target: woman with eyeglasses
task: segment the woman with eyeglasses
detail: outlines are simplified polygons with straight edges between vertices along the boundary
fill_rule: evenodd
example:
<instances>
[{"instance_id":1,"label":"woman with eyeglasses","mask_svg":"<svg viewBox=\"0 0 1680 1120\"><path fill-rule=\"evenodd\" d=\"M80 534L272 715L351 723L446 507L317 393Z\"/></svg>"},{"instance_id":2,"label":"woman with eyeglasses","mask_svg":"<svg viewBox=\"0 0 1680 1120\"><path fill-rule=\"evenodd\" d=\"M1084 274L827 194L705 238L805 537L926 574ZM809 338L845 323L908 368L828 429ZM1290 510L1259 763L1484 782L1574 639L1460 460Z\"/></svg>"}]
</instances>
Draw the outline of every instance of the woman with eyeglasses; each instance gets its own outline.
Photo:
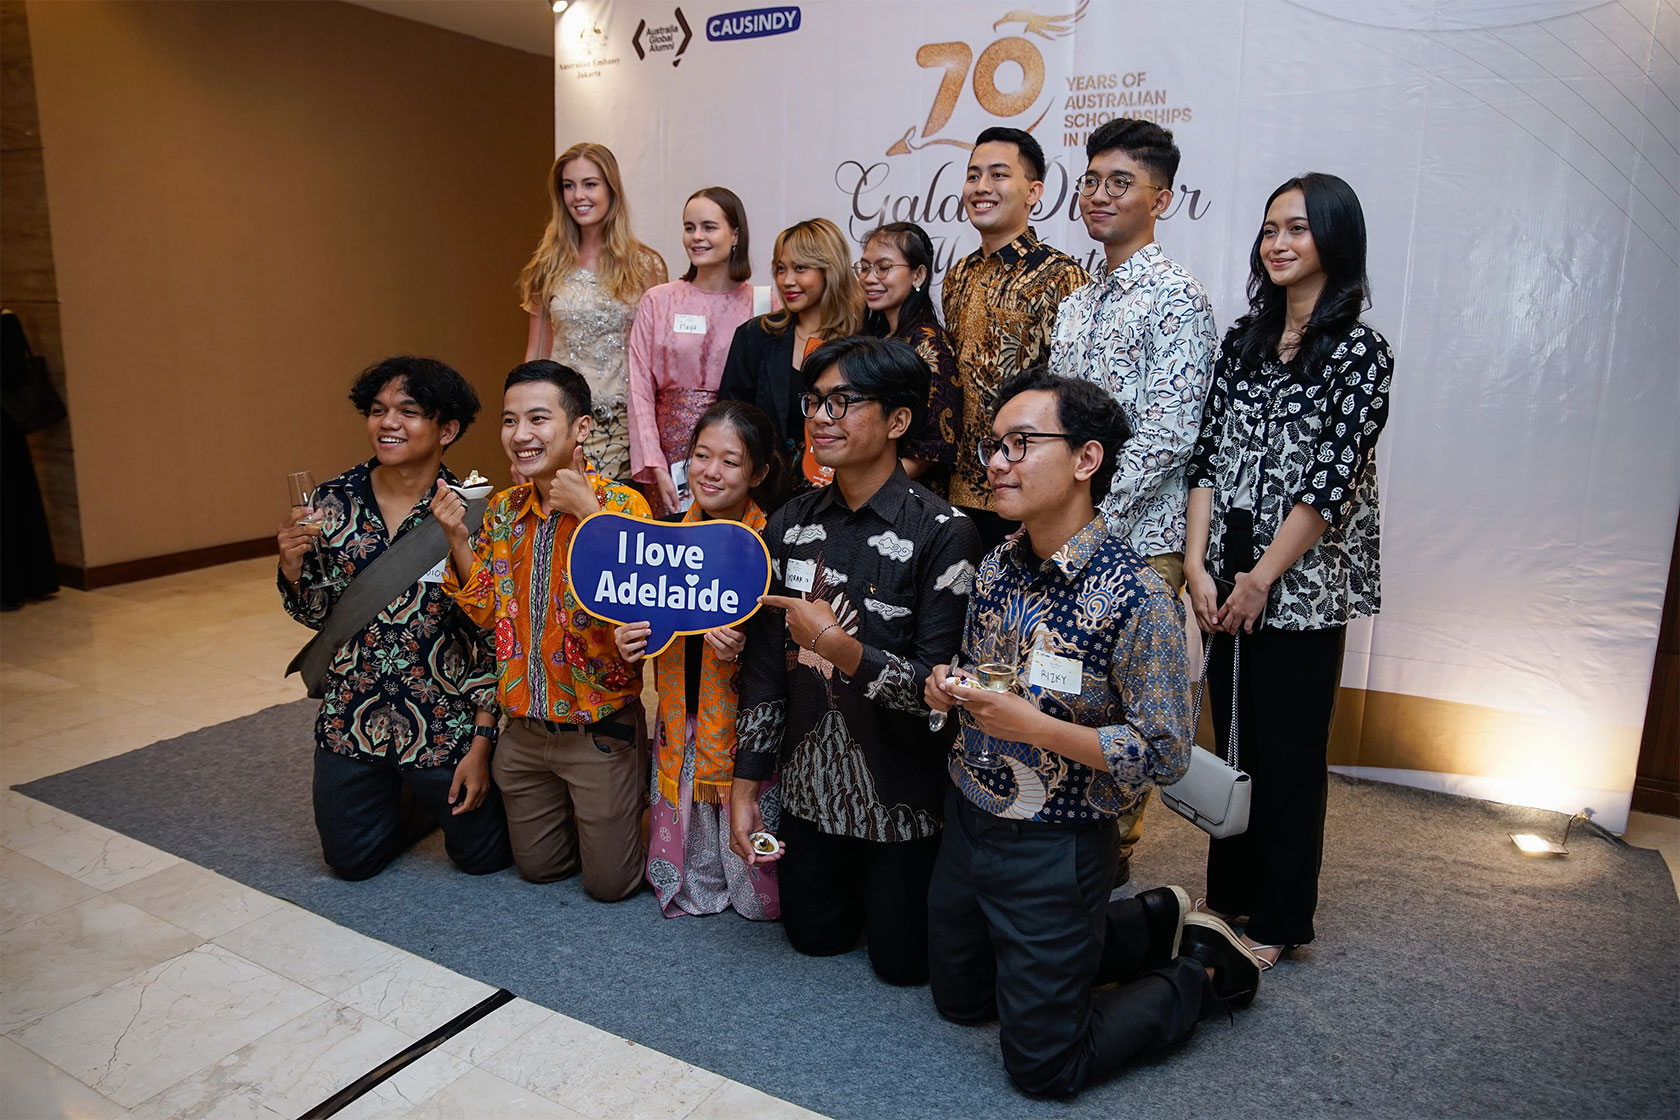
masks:
<instances>
[{"instance_id":1,"label":"woman with eyeglasses","mask_svg":"<svg viewBox=\"0 0 1680 1120\"><path fill-rule=\"evenodd\" d=\"M629 337L629 442L633 479L647 489L656 517L680 511L679 487L672 474L673 465L686 464L686 450L697 419L715 400L735 330L752 316L754 304L747 221L740 198L724 187L706 187L690 196L683 209L683 245L691 263L681 279L650 288L641 298Z\"/></svg>"},{"instance_id":2,"label":"woman with eyeglasses","mask_svg":"<svg viewBox=\"0 0 1680 1120\"><path fill-rule=\"evenodd\" d=\"M895 222L879 226L864 239L862 258L854 265L868 309L862 327L863 335L898 338L909 343L930 367L930 392L927 412L918 431L904 441L902 463L908 475L944 497L962 428L962 399L954 350L930 295L934 250L931 240L923 228L913 222Z\"/></svg>"},{"instance_id":3,"label":"woman with eyeglasses","mask_svg":"<svg viewBox=\"0 0 1680 1120\"><path fill-rule=\"evenodd\" d=\"M788 453L798 490L827 483L826 473L806 452L799 400L804 391L801 371L806 357L824 342L857 334L862 321L864 302L858 279L850 267L847 243L839 228L823 217L799 222L776 235L772 257L775 286L783 305L781 309L749 320L736 330L719 389L719 399L747 400L768 413Z\"/></svg>"},{"instance_id":4,"label":"woman with eyeglasses","mask_svg":"<svg viewBox=\"0 0 1680 1120\"><path fill-rule=\"evenodd\" d=\"M633 235L617 160L606 146L585 142L569 147L553 164L547 182L552 214L539 246L520 276L523 309L530 315L526 360L551 359L580 372L591 387L594 419L584 450L595 470L605 479L630 479L628 416L627 336L643 293L668 279L664 259Z\"/></svg>"},{"instance_id":5,"label":"woman with eyeglasses","mask_svg":"<svg viewBox=\"0 0 1680 1120\"><path fill-rule=\"evenodd\" d=\"M1253 780L1250 825L1243 835L1210 842L1204 910L1243 928L1244 941L1269 968L1288 950L1313 940L1327 790L1327 743L1339 683L1346 623L1380 610L1379 515L1376 444L1387 416L1392 357L1386 341L1359 318L1368 303L1365 220L1356 193L1336 175L1312 173L1288 180L1272 192L1250 255L1249 310L1224 338L1190 466L1185 571L1195 616L1213 643L1209 675L1215 733L1225 750L1236 705L1237 763Z\"/></svg>"}]
</instances>

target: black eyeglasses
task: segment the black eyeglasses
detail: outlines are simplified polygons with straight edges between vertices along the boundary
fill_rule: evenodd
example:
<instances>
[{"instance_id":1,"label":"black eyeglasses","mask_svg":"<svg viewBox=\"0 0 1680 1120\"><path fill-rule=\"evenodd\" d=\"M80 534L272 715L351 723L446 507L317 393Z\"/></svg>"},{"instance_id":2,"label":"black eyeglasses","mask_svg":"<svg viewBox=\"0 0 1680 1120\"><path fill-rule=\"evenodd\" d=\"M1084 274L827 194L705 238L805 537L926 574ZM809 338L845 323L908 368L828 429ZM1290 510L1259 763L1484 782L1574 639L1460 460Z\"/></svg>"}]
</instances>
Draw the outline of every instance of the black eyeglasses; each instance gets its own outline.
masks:
<instances>
[{"instance_id":1,"label":"black eyeglasses","mask_svg":"<svg viewBox=\"0 0 1680 1120\"><path fill-rule=\"evenodd\" d=\"M1146 183L1139 184L1136 180L1118 173L1112 173L1105 177L1101 177L1087 172L1076 181L1080 195L1087 198L1094 195L1099 185L1103 186L1106 194L1110 197L1117 199L1123 197L1133 185L1140 185L1149 189L1160 190L1166 188Z\"/></svg>"},{"instance_id":2,"label":"black eyeglasses","mask_svg":"<svg viewBox=\"0 0 1680 1120\"><path fill-rule=\"evenodd\" d=\"M799 402L802 415L807 418L814 418L820 409L825 412L829 418L838 420L844 417L851 405L871 401L879 401L880 397L837 390L826 395L809 392L801 395Z\"/></svg>"},{"instance_id":3,"label":"black eyeglasses","mask_svg":"<svg viewBox=\"0 0 1680 1120\"><path fill-rule=\"evenodd\" d=\"M1001 450L1006 462L1019 462L1024 458L1030 441L1034 439L1049 438L1058 438L1072 442L1072 437L1066 433L1049 433L1025 431L1008 432L1000 438L985 437L978 440L976 445L982 466L988 463L994 454Z\"/></svg>"}]
</instances>

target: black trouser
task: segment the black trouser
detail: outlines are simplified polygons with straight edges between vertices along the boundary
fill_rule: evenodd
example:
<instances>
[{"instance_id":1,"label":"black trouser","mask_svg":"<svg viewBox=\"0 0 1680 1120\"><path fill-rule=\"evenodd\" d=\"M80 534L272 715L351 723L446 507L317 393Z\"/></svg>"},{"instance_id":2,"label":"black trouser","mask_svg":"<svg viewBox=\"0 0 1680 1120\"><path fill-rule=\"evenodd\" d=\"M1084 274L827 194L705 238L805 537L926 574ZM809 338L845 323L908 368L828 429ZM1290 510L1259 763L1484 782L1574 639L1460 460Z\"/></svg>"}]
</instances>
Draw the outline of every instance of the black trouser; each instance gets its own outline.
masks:
<instances>
[{"instance_id":1,"label":"black trouser","mask_svg":"<svg viewBox=\"0 0 1680 1120\"><path fill-rule=\"evenodd\" d=\"M1115 821L1070 827L1004 820L978 809L953 789L948 799L945 831L929 894L932 994L942 1016L961 1022L980 1022L997 1015L1004 1066L1017 1086L1030 1094L1065 1095L1114 1072L1133 1057L1153 1053L1187 1038L1212 998L1204 967L1183 956L1146 972L1145 961L1161 959L1172 947L1152 944L1142 904L1133 898L1109 902L1119 837ZM1092 986L1116 982L1119 988L1093 993Z\"/></svg>"},{"instance_id":2,"label":"black trouser","mask_svg":"<svg viewBox=\"0 0 1680 1120\"><path fill-rule=\"evenodd\" d=\"M899 842L876 842L821 832L815 824L784 812L778 830L787 850L777 865L783 926L791 944L798 952L819 957L849 952L865 932L871 965L880 979L895 985L918 985L927 979L928 941L927 904L928 886L939 845L939 836Z\"/></svg>"},{"instance_id":3,"label":"black trouser","mask_svg":"<svg viewBox=\"0 0 1680 1120\"><path fill-rule=\"evenodd\" d=\"M1263 944L1297 945L1313 941L1327 795L1327 744L1340 679L1345 627L1297 631L1266 627L1242 636L1238 696L1238 765L1253 778L1249 829L1237 836L1210 842L1207 868L1208 906L1224 914L1249 916L1245 934ZM1228 751L1235 637L1216 634L1208 673L1216 741L1222 753ZM1247 536L1244 518L1227 520L1226 556L1251 556L1248 539L1231 540Z\"/></svg>"},{"instance_id":4,"label":"black trouser","mask_svg":"<svg viewBox=\"0 0 1680 1120\"><path fill-rule=\"evenodd\" d=\"M500 871L513 862L501 798L493 784L479 809L453 816L448 800L454 767L401 768L389 762L346 756L316 747L313 786L314 814L325 860L338 876L353 881L370 878L435 825L443 831L447 855L459 868L473 875Z\"/></svg>"}]
</instances>

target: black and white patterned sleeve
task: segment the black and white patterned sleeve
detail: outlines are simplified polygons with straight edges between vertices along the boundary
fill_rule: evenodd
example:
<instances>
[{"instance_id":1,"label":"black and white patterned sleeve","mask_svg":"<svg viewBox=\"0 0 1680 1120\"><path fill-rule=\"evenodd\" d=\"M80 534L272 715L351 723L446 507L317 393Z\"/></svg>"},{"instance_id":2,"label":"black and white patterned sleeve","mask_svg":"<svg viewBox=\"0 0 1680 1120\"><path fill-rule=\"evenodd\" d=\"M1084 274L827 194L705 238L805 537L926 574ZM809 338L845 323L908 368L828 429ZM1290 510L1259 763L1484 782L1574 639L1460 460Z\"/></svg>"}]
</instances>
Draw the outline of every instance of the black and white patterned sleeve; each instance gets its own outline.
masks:
<instances>
[{"instance_id":1,"label":"black and white patterned sleeve","mask_svg":"<svg viewBox=\"0 0 1680 1120\"><path fill-rule=\"evenodd\" d=\"M1391 353L1383 337L1359 324L1334 352L1325 419L1305 483L1295 500L1314 507L1332 527L1341 523L1353 508L1360 472L1364 469L1386 420L1391 380Z\"/></svg>"},{"instance_id":2,"label":"black and white patterned sleeve","mask_svg":"<svg viewBox=\"0 0 1680 1120\"><path fill-rule=\"evenodd\" d=\"M978 530L967 516L950 516L920 548L927 551L917 590L910 642L906 649L884 650L865 644L859 669L853 679L863 686L865 697L885 707L908 712L924 712L923 693L925 682L934 665L951 660L959 648L963 635L968 598L981 548Z\"/></svg>"},{"instance_id":3,"label":"black and white patterned sleeve","mask_svg":"<svg viewBox=\"0 0 1680 1120\"><path fill-rule=\"evenodd\" d=\"M1198 435L1187 469L1187 482L1189 489L1214 488L1218 482L1213 460L1218 450L1223 418L1229 397L1233 362L1232 349L1228 343L1221 348L1215 363L1210 385L1201 416Z\"/></svg>"},{"instance_id":4,"label":"black and white patterned sleeve","mask_svg":"<svg viewBox=\"0 0 1680 1120\"><path fill-rule=\"evenodd\" d=\"M741 658L741 681L736 729L735 776L746 780L765 781L774 774L786 724L787 702L787 676L785 654L787 634L784 612L759 608L745 624L745 645ZM771 594L786 594L782 571L785 546L781 543L785 521L785 507L770 517L763 536L772 557Z\"/></svg>"}]
</instances>

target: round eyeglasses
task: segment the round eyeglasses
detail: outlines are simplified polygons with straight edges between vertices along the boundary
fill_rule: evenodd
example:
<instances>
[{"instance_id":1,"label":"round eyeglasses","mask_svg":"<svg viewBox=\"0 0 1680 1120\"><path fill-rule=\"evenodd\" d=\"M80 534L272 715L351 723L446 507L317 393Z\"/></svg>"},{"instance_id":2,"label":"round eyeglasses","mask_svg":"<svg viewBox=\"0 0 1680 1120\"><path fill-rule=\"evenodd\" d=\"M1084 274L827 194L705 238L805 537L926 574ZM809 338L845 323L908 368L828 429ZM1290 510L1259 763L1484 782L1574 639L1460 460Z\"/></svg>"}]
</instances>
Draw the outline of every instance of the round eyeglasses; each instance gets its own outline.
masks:
<instances>
[{"instance_id":1,"label":"round eyeglasses","mask_svg":"<svg viewBox=\"0 0 1680 1120\"><path fill-rule=\"evenodd\" d=\"M1049 433L1025 431L1008 432L1000 438L985 437L977 440L976 447L982 466L991 460L993 455L1001 451L1006 462L1019 462L1024 458L1030 441L1034 439L1058 438L1072 442L1072 437L1065 433Z\"/></svg>"},{"instance_id":2,"label":"round eyeglasses","mask_svg":"<svg viewBox=\"0 0 1680 1120\"><path fill-rule=\"evenodd\" d=\"M909 266L893 262L881 262L873 263L866 261L858 261L850 267L862 279L868 279L872 274L884 280L888 277L889 273L896 269Z\"/></svg>"},{"instance_id":3,"label":"round eyeglasses","mask_svg":"<svg viewBox=\"0 0 1680 1120\"><path fill-rule=\"evenodd\" d=\"M837 390L826 395L811 393L802 394L798 401L802 415L807 418L815 418L820 408L831 419L837 420L843 418L851 405L869 401L879 401L880 397Z\"/></svg>"},{"instance_id":4,"label":"round eyeglasses","mask_svg":"<svg viewBox=\"0 0 1680 1120\"><path fill-rule=\"evenodd\" d=\"M1087 172L1076 181L1080 195L1087 198L1094 195L1100 184L1109 197L1117 199L1123 197L1132 186L1139 185L1148 189L1161 190L1166 188L1154 184L1142 183L1118 173L1112 173L1105 177L1101 177Z\"/></svg>"}]
</instances>

